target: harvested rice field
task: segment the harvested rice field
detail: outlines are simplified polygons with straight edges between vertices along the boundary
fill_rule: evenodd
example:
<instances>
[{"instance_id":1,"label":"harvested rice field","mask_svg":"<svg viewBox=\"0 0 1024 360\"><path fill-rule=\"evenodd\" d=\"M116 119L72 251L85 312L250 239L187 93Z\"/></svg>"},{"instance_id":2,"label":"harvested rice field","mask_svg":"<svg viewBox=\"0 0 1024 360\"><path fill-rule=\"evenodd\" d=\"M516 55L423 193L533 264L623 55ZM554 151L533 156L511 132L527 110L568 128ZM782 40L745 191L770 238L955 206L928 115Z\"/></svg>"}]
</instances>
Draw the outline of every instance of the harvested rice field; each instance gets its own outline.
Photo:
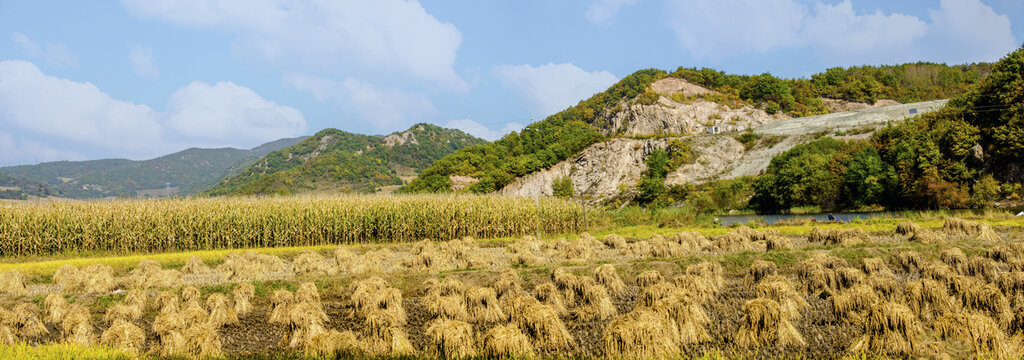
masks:
<instances>
[{"instance_id":1,"label":"harvested rice field","mask_svg":"<svg viewBox=\"0 0 1024 360\"><path fill-rule=\"evenodd\" d=\"M839 358L851 357L1020 358L1024 351L1024 221L985 222L948 218L938 222L900 222L890 230L844 226L811 226L806 232L780 231L781 227L717 229L714 236L688 230L644 237L579 233L569 237L542 240L529 236L507 240L479 240L467 237L454 240L316 247L289 254L230 250L218 257L190 257L180 263L143 259L127 267L81 261L35 272L29 261L0 274L0 344L1 357L22 357L34 353L71 355L63 358L344 358L348 357L481 358Z\"/></svg>"}]
</instances>

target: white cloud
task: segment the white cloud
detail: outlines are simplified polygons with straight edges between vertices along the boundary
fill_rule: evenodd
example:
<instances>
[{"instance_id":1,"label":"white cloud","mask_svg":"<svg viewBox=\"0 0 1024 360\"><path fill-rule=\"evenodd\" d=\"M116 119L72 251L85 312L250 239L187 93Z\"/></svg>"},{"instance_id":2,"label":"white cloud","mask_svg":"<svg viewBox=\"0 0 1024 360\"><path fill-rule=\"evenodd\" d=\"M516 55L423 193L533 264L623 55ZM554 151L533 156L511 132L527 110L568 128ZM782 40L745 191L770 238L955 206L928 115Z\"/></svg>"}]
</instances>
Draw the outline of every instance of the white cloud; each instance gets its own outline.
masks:
<instances>
[{"instance_id":1,"label":"white cloud","mask_svg":"<svg viewBox=\"0 0 1024 360\"><path fill-rule=\"evenodd\" d=\"M484 125L469 119L462 119L460 120L452 120L443 126L445 127L458 129L477 137L490 141L494 141L509 133L523 129L524 125L514 122L507 123L499 130L492 130Z\"/></svg>"},{"instance_id":2,"label":"white cloud","mask_svg":"<svg viewBox=\"0 0 1024 360\"><path fill-rule=\"evenodd\" d=\"M213 29L235 35L234 49L243 57L253 56L270 63L288 67L297 65L305 72L322 71L345 75L346 71L369 70L413 76L451 88L464 89L468 85L453 70L456 53L461 43L461 35L454 25L440 21L426 11L417 0L298 1L245 0L180 1L176 0L122 0L122 4L131 12L140 16L167 20L184 26Z\"/></svg>"},{"instance_id":3,"label":"white cloud","mask_svg":"<svg viewBox=\"0 0 1024 360\"><path fill-rule=\"evenodd\" d=\"M41 52L39 45L23 34L16 32L12 34L12 39L19 47L21 51L31 56L38 56Z\"/></svg>"},{"instance_id":4,"label":"white cloud","mask_svg":"<svg viewBox=\"0 0 1024 360\"><path fill-rule=\"evenodd\" d=\"M0 121L7 125L60 142L69 141L91 146L109 149L120 149L133 154L147 153L154 140L162 138L162 129L157 121L158 113L145 105L139 105L113 99L92 84L76 82L43 74L33 63L21 61L2 61L0 65Z\"/></svg>"},{"instance_id":5,"label":"white cloud","mask_svg":"<svg viewBox=\"0 0 1024 360\"><path fill-rule=\"evenodd\" d=\"M154 63L154 59L152 49L142 46L137 45L130 50L129 59L131 63L133 71L138 75L150 78L156 78L160 76L160 70Z\"/></svg>"},{"instance_id":6,"label":"white cloud","mask_svg":"<svg viewBox=\"0 0 1024 360\"><path fill-rule=\"evenodd\" d=\"M114 99L91 83L78 82L45 74L31 62L14 60L0 62L0 134L6 134L9 138L0 138L0 149L7 154L0 157L0 162L17 163L33 162L38 157L49 160L81 158L84 152L91 157L124 157L136 159L148 158L193 146L223 146L250 147L267 141L304 134L306 130L305 120L297 110L265 100L247 88L225 82L214 85L195 82L177 91L169 100L166 112L159 112L147 106Z\"/></svg>"},{"instance_id":7,"label":"white cloud","mask_svg":"<svg viewBox=\"0 0 1024 360\"><path fill-rule=\"evenodd\" d=\"M295 136L305 133L307 129L305 119L299 111L291 107L281 105L264 99L250 89L230 82L219 82L213 85L203 82L196 81L180 89L171 96L167 105L168 116L167 127L191 139L216 142L230 139L234 142L249 143L257 143L278 138Z\"/></svg>"},{"instance_id":8,"label":"white cloud","mask_svg":"<svg viewBox=\"0 0 1024 360\"><path fill-rule=\"evenodd\" d=\"M555 113L608 88L618 80L616 76L606 71L600 71L588 72L570 63L557 64L550 63L537 67L528 64L520 65L506 65L495 67L494 73L503 85L515 91L525 100L534 115L543 117Z\"/></svg>"},{"instance_id":9,"label":"white cloud","mask_svg":"<svg viewBox=\"0 0 1024 360\"><path fill-rule=\"evenodd\" d=\"M389 89L381 90L368 83L352 78L339 82L315 76L300 74L290 74L285 76L283 80L286 86L311 93L317 99L322 101L327 100L333 101L356 112L365 120L372 121L374 126L380 129L390 129L403 126L409 123L411 119L419 118L436 112L432 102L425 95L413 93L407 93L397 89Z\"/></svg>"},{"instance_id":10,"label":"white cloud","mask_svg":"<svg viewBox=\"0 0 1024 360\"><path fill-rule=\"evenodd\" d=\"M87 158L80 153L73 151L64 151L56 149L46 144L22 138L17 138L4 132L0 132L0 164L22 164L46 162L62 160L84 160Z\"/></svg>"},{"instance_id":11,"label":"white cloud","mask_svg":"<svg viewBox=\"0 0 1024 360\"><path fill-rule=\"evenodd\" d=\"M932 22L926 43L931 50L931 60L950 63L960 63L982 61L996 61L1021 45L1013 35L1009 18L1005 15L998 14L989 6L978 0L941 0L939 9L929 11Z\"/></svg>"},{"instance_id":12,"label":"white cloud","mask_svg":"<svg viewBox=\"0 0 1024 360\"><path fill-rule=\"evenodd\" d=\"M1008 17L997 13L979 0L941 0L939 9L929 9L931 24L909 14L876 12L864 14L855 13L853 0L846 0L834 5L818 1L813 4L813 12L795 0L666 0L668 23L675 31L682 47L698 58L718 59L785 48L809 48L819 56L833 64L854 65L869 63L891 63L921 60L954 63L995 60L1019 46L1011 31Z\"/></svg>"},{"instance_id":13,"label":"white cloud","mask_svg":"<svg viewBox=\"0 0 1024 360\"><path fill-rule=\"evenodd\" d=\"M588 20L593 23L603 23L607 21L617 13L622 6L634 4L640 0L596 0L588 9L585 14Z\"/></svg>"},{"instance_id":14,"label":"white cloud","mask_svg":"<svg viewBox=\"0 0 1024 360\"><path fill-rule=\"evenodd\" d=\"M788 47L800 44L799 28L807 10L794 0L666 0L667 14L669 21L683 47L691 52L695 57L715 59L734 56L743 53L759 53L779 47Z\"/></svg>"},{"instance_id":15,"label":"white cloud","mask_svg":"<svg viewBox=\"0 0 1024 360\"><path fill-rule=\"evenodd\" d=\"M41 46L26 35L17 32L12 34L12 39L25 54L31 57L41 57L50 65L58 68L65 67L77 67L78 63L78 59L65 44L59 43L47 43Z\"/></svg>"},{"instance_id":16,"label":"white cloud","mask_svg":"<svg viewBox=\"0 0 1024 360\"><path fill-rule=\"evenodd\" d=\"M814 15L807 18L803 28L804 39L810 43L824 57L838 60L848 64L857 64L891 62L896 58L900 61L910 61L914 54L910 46L927 33L928 25L916 17L897 13L887 15L878 10L874 14L857 15L850 0L845 0L837 5L818 3Z\"/></svg>"}]
</instances>

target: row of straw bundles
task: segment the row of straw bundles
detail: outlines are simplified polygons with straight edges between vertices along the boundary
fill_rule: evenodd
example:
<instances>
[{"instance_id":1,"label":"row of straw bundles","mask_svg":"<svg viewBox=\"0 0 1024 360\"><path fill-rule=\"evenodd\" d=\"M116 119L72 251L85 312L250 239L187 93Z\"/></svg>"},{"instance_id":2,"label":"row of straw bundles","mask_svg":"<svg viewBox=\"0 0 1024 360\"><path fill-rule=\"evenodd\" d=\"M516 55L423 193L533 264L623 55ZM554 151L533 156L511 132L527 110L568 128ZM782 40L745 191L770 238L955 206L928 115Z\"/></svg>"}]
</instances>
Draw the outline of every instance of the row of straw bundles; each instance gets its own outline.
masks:
<instances>
[{"instance_id":1,"label":"row of straw bundles","mask_svg":"<svg viewBox=\"0 0 1024 360\"><path fill-rule=\"evenodd\" d=\"M706 329L710 321L701 304L711 299L721 287L721 269L708 263L690 265L686 274L667 283L658 272L651 272L644 276L645 280L638 282L643 289L637 299L637 307L630 312L616 318L606 326L603 339L604 347L607 356L615 358L678 358L682 346L706 342L712 340Z\"/></svg>"}]
</instances>

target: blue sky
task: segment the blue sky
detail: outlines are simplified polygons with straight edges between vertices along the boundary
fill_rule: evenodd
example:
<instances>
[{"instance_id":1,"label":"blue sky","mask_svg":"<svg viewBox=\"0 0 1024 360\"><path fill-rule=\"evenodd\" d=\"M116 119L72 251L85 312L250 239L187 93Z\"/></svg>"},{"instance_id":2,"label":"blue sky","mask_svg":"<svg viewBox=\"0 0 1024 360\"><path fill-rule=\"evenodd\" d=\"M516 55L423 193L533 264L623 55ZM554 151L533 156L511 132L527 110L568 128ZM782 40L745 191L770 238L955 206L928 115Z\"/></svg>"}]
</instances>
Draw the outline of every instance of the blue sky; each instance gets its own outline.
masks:
<instances>
[{"instance_id":1,"label":"blue sky","mask_svg":"<svg viewBox=\"0 0 1024 360\"><path fill-rule=\"evenodd\" d=\"M106 158L145 159L193 147L253 147L276 138L308 135L329 127L366 134L386 134L422 121L461 129L490 140L580 101L640 68L706 67L742 74L769 72L785 77L804 77L832 66L930 61L954 64L997 60L1024 42L1024 0L605 0L485 1L405 0L316 1L224 0L20 1L0 0L0 165Z\"/></svg>"}]
</instances>

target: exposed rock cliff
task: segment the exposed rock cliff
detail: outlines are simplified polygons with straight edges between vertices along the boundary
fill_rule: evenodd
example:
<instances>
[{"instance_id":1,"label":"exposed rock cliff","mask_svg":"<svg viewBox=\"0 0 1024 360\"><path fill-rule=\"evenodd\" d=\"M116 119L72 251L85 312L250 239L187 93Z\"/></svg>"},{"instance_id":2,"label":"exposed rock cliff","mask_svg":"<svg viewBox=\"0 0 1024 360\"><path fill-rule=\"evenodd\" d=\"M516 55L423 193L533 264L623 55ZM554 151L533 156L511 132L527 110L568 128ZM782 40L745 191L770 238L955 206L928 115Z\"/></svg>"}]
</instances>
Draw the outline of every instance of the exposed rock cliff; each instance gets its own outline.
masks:
<instances>
[{"instance_id":1,"label":"exposed rock cliff","mask_svg":"<svg viewBox=\"0 0 1024 360\"><path fill-rule=\"evenodd\" d=\"M667 134L686 135L706 132L707 126L718 126L722 132L740 131L786 118L782 115L772 116L762 110L747 106L740 106L735 108L698 98L683 102L676 102L669 97L679 93L692 96L715 94L715 92L676 78L664 78L652 84L651 89L660 95L658 101L652 105L634 104L610 116L609 133L636 136L658 134Z\"/></svg>"},{"instance_id":2,"label":"exposed rock cliff","mask_svg":"<svg viewBox=\"0 0 1024 360\"><path fill-rule=\"evenodd\" d=\"M634 190L646 168L645 159L653 150L666 148L672 139L689 142L691 151L696 157L693 162L683 165L669 173L666 178L666 185L693 183L755 175L765 170L773 157L799 144L825 135L843 138L863 138L891 121L897 121L940 108L946 101L921 102L817 116L770 121L751 127L751 131L767 136L775 136L777 141L747 149L733 137L739 134L704 134L700 132L689 132L696 135L642 139L623 137L592 145L579 154L548 169L519 178L501 190L501 194L515 196L550 196L553 192L552 185L555 179L565 176L571 179L576 193L599 199ZM646 117L644 111L661 105L652 105L637 111L627 111L637 118L632 124L646 124L641 127L632 127L640 134L650 131L657 132L656 124L660 123L673 130L672 124L686 124L692 117L670 117L671 112L663 112L661 118ZM664 131L663 133L682 133L686 132ZM757 121L752 121L746 125L754 125Z\"/></svg>"}]
</instances>

